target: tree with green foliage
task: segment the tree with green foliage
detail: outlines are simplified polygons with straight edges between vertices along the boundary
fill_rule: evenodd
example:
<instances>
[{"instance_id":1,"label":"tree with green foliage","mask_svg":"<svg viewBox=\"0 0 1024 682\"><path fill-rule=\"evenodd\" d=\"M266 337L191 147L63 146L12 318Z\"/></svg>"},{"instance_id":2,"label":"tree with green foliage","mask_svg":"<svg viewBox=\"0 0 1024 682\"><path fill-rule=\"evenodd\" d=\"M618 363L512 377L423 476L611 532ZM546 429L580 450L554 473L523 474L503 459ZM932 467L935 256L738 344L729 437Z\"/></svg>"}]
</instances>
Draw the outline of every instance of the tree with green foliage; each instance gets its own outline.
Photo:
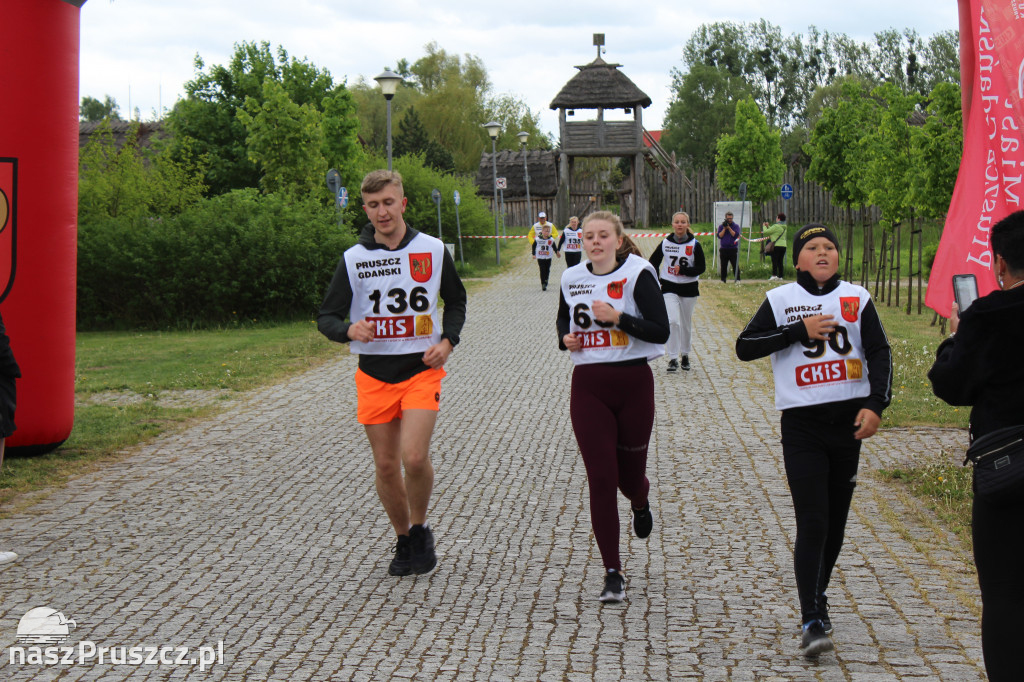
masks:
<instances>
[{"instance_id":1,"label":"tree with green foliage","mask_svg":"<svg viewBox=\"0 0 1024 682\"><path fill-rule=\"evenodd\" d=\"M865 161L859 141L869 134L878 124L878 106L868 97L867 88L859 78L849 77L841 83L839 96L834 105L824 108L814 126L805 150L811 159L806 178L831 192L833 202L848 209L863 206L869 197L861 182Z\"/></svg>"},{"instance_id":2,"label":"tree with green foliage","mask_svg":"<svg viewBox=\"0 0 1024 682\"><path fill-rule=\"evenodd\" d=\"M780 131L771 128L752 96L737 102L734 127L735 133L722 135L717 142L716 173L719 188L734 200L740 196L740 184L745 182L747 187L746 197L758 211L766 200L777 196L785 171L780 143Z\"/></svg>"},{"instance_id":3,"label":"tree with green foliage","mask_svg":"<svg viewBox=\"0 0 1024 682\"><path fill-rule=\"evenodd\" d=\"M723 134L731 132L734 119L736 102L749 95L750 90L743 78L732 74L729 70L713 66L695 65L685 75L677 70L673 72L674 94L666 115L661 143L666 150L675 152L679 160L687 167L713 169L716 150L716 141Z\"/></svg>"},{"instance_id":4,"label":"tree with green foliage","mask_svg":"<svg viewBox=\"0 0 1024 682\"><path fill-rule=\"evenodd\" d=\"M106 95L103 102L89 96L82 97L80 108L80 120L88 122L97 122L108 119L111 120L121 120L117 102L110 95Z\"/></svg>"},{"instance_id":5,"label":"tree with green foliage","mask_svg":"<svg viewBox=\"0 0 1024 682\"><path fill-rule=\"evenodd\" d=\"M708 75L696 73L699 67L710 68L742 80L771 125L796 135L784 137L787 150L795 155L813 127L811 104L816 89L829 86L843 77L856 76L875 86L889 81L905 92L927 93L939 82L957 83L959 79L958 36L955 31L939 32L926 41L911 29L879 31L870 42L858 42L841 33L822 32L811 26L806 34L784 35L780 28L763 20L748 23L718 22L701 25L690 36L683 49L684 70L673 70L673 99L664 125L668 142L665 146L683 156L683 145L674 149L672 131L682 132L692 127L706 127L699 116L689 117L687 110L700 111L692 106L693 92ZM678 101L691 103L673 110L671 105ZM723 130L727 124L719 118L718 127Z\"/></svg>"},{"instance_id":6,"label":"tree with green foliage","mask_svg":"<svg viewBox=\"0 0 1024 682\"><path fill-rule=\"evenodd\" d=\"M923 126L911 129L912 159L911 167L910 198L911 203L924 217L943 218L948 211L960 166L963 143L961 96L960 86L941 81L933 89L925 107L927 117Z\"/></svg>"},{"instance_id":7,"label":"tree with green foliage","mask_svg":"<svg viewBox=\"0 0 1024 682\"><path fill-rule=\"evenodd\" d=\"M237 110L237 116L246 128L248 157L261 170L260 187L265 194L280 193L297 196L314 194L320 188L328 166L322 152L323 136L320 112L309 104L298 105L289 97L281 83L268 79L263 84L262 102L250 97L246 98L244 107Z\"/></svg>"},{"instance_id":8,"label":"tree with green foliage","mask_svg":"<svg viewBox=\"0 0 1024 682\"><path fill-rule=\"evenodd\" d=\"M490 141L482 125L491 120L496 120L503 125L497 143L498 149L518 149L520 145L516 135L522 131L529 133L528 147L532 149L549 149L553 141L540 133L539 114L532 112L521 99L507 94L491 96L491 85L483 62L474 55L453 56L433 42L425 46L426 54L413 63L401 58L394 70L405 78L392 100L392 136L410 109L414 108L429 140L440 147L424 151L427 162L441 168L442 149L452 155L456 172L473 174L479 164L481 153L490 149ZM386 102L375 84L362 79L350 88L358 110L361 137L369 148L384 154L386 141Z\"/></svg>"},{"instance_id":9,"label":"tree with green foliage","mask_svg":"<svg viewBox=\"0 0 1024 682\"><path fill-rule=\"evenodd\" d=\"M100 126L80 152L78 189L79 193L78 212L79 225L113 218L132 219L169 217L180 213L200 200L204 191L202 158L195 162L179 162L164 154L159 154L140 148L138 141L138 124L134 125L119 149L109 125L105 123Z\"/></svg>"},{"instance_id":10,"label":"tree with green foliage","mask_svg":"<svg viewBox=\"0 0 1024 682\"><path fill-rule=\"evenodd\" d=\"M883 218L892 226L901 224L908 216L911 205L912 149L909 119L918 102L916 94L904 94L895 83L885 83L872 90L872 96L879 104L880 109L877 126L871 129L859 142L862 151L863 171L860 175L860 184L867 195L869 201L879 207Z\"/></svg>"},{"instance_id":11,"label":"tree with green foliage","mask_svg":"<svg viewBox=\"0 0 1024 682\"><path fill-rule=\"evenodd\" d=\"M449 173L454 172L454 160L451 154L439 144L430 139L414 107L409 107L399 125L399 129L393 140L393 155L400 156L411 154L422 154L425 163L436 170Z\"/></svg>"},{"instance_id":12,"label":"tree with green foliage","mask_svg":"<svg viewBox=\"0 0 1024 682\"><path fill-rule=\"evenodd\" d=\"M300 107L307 105L326 115L322 126L332 134L324 143L333 153L353 153L357 146L354 110L347 101L348 95L344 84L335 85L329 72L305 61L291 57L282 46L273 54L268 43L243 42L235 45L235 50L228 65L215 65L208 68L198 54L195 61L197 76L185 85L185 98L179 101L168 115L167 123L172 135L172 153L179 159L186 153L205 154L208 159L207 182L210 194L219 194L233 188L257 187L262 173L250 159L247 142L248 132L237 114L249 97L262 106L264 95L264 80L278 82L290 101ZM327 159L337 167L347 167L352 157L332 158Z\"/></svg>"}]
</instances>

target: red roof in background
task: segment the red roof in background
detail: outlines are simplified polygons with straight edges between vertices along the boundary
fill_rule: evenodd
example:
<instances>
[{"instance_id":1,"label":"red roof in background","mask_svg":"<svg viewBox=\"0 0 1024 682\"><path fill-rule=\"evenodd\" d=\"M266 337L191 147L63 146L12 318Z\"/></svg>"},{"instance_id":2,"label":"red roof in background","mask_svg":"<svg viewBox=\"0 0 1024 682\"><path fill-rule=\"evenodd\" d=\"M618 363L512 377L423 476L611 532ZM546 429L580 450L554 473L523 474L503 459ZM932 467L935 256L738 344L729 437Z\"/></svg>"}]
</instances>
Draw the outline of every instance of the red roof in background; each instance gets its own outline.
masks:
<instances>
[{"instance_id":1,"label":"red roof in background","mask_svg":"<svg viewBox=\"0 0 1024 682\"><path fill-rule=\"evenodd\" d=\"M660 139L662 134L662 130L647 130L647 134L653 138L655 142L660 143ZM644 140L644 144L649 147L651 146L645 135Z\"/></svg>"}]
</instances>

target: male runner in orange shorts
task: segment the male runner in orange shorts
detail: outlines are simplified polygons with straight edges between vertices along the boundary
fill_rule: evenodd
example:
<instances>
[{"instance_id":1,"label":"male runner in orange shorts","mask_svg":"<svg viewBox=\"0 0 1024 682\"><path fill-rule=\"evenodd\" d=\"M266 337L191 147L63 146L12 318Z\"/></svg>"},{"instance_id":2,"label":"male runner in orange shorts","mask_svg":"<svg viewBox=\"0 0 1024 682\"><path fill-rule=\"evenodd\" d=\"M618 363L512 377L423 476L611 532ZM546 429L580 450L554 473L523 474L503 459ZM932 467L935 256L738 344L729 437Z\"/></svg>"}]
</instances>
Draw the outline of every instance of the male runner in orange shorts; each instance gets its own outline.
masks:
<instances>
[{"instance_id":1,"label":"male runner in orange shorts","mask_svg":"<svg viewBox=\"0 0 1024 682\"><path fill-rule=\"evenodd\" d=\"M358 398L357 418L364 426L375 460L377 493L399 538L388 572L396 576L427 573L436 566L433 532L425 519L435 477L428 450L438 410L443 367L458 339L465 320L467 294L444 243L407 225L402 217L407 204L400 174L380 169L368 174L361 183L362 206L370 221L363 229L357 244L346 251L340 261L318 315L318 328L329 340L350 344L352 352L359 354L356 382ZM440 297L445 303L440 325L437 302Z\"/></svg>"}]
</instances>

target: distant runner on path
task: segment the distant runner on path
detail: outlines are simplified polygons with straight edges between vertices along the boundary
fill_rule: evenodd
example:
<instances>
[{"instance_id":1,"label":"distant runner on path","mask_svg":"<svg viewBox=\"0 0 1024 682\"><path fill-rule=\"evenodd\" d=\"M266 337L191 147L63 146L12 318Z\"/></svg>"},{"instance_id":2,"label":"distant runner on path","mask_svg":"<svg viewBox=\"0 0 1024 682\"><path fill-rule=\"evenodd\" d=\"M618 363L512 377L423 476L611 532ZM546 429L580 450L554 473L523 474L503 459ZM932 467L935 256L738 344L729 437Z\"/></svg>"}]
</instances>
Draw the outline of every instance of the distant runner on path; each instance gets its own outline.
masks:
<instances>
[{"instance_id":1,"label":"distant runner on path","mask_svg":"<svg viewBox=\"0 0 1024 682\"><path fill-rule=\"evenodd\" d=\"M459 338L465 319L467 296L452 259L441 241L407 226L403 217L407 203L399 173L382 170L370 172L362 181L361 196L370 223L364 227L357 244L344 252L319 312L318 328L329 340L351 344L352 352L360 355L355 378L358 396L357 419L364 426L375 461L377 493L398 536L389 574L398 576L427 573L436 566L434 535L425 518L435 476L428 451L438 411L443 367ZM442 322L438 321L438 296L445 301Z\"/></svg>"},{"instance_id":2,"label":"distant runner on path","mask_svg":"<svg viewBox=\"0 0 1024 682\"><path fill-rule=\"evenodd\" d=\"M569 350L574 364L570 398L570 417L587 473L589 487L592 525L605 569L605 585L598 599L603 602L621 602L625 597L625 584L619 552L619 519L617 507L617 489L630 500L635 534L640 538L649 537L654 523L649 502L650 483L646 475L648 446L654 422L654 380L648 361L664 354L664 344L669 338L668 316L654 268L638 254L638 250L625 234L619 217L603 210L586 216L583 225L583 245L589 260L563 272L557 320L560 348Z\"/></svg>"}]
</instances>

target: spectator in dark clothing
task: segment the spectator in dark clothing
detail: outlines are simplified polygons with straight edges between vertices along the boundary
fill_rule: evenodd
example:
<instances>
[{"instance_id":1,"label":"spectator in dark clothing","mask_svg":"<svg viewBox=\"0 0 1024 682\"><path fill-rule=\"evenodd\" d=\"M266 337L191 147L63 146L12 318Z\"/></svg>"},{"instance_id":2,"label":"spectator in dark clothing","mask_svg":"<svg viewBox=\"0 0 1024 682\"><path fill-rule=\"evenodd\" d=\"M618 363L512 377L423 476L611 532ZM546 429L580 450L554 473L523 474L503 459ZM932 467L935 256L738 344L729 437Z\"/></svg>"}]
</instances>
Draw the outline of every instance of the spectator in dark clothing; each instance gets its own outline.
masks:
<instances>
[{"instance_id":1,"label":"spectator in dark clothing","mask_svg":"<svg viewBox=\"0 0 1024 682\"><path fill-rule=\"evenodd\" d=\"M719 251L721 267L721 279L724 284L727 278L728 266L731 262L736 282L740 280L738 268L738 251L741 229L733 220L732 212L726 212L724 222L718 227L716 234L719 241Z\"/></svg>"},{"instance_id":2,"label":"spectator in dark clothing","mask_svg":"<svg viewBox=\"0 0 1024 682\"><path fill-rule=\"evenodd\" d=\"M1024 343L1024 211L1017 211L994 225L990 238L999 289L977 300L961 313L954 304L950 319L951 335L941 343L929 375L935 395L951 405L972 406L969 429L972 440L1005 427L1024 425L1024 365L1017 356ZM994 682L1021 679L1019 618L1024 608L1024 582L1021 578L1024 564L1024 544L1021 540L1021 530L1024 526L1024 494L1004 506L976 497L973 502L972 522L973 548L983 606L981 624L983 653L988 678Z\"/></svg>"}]
</instances>

